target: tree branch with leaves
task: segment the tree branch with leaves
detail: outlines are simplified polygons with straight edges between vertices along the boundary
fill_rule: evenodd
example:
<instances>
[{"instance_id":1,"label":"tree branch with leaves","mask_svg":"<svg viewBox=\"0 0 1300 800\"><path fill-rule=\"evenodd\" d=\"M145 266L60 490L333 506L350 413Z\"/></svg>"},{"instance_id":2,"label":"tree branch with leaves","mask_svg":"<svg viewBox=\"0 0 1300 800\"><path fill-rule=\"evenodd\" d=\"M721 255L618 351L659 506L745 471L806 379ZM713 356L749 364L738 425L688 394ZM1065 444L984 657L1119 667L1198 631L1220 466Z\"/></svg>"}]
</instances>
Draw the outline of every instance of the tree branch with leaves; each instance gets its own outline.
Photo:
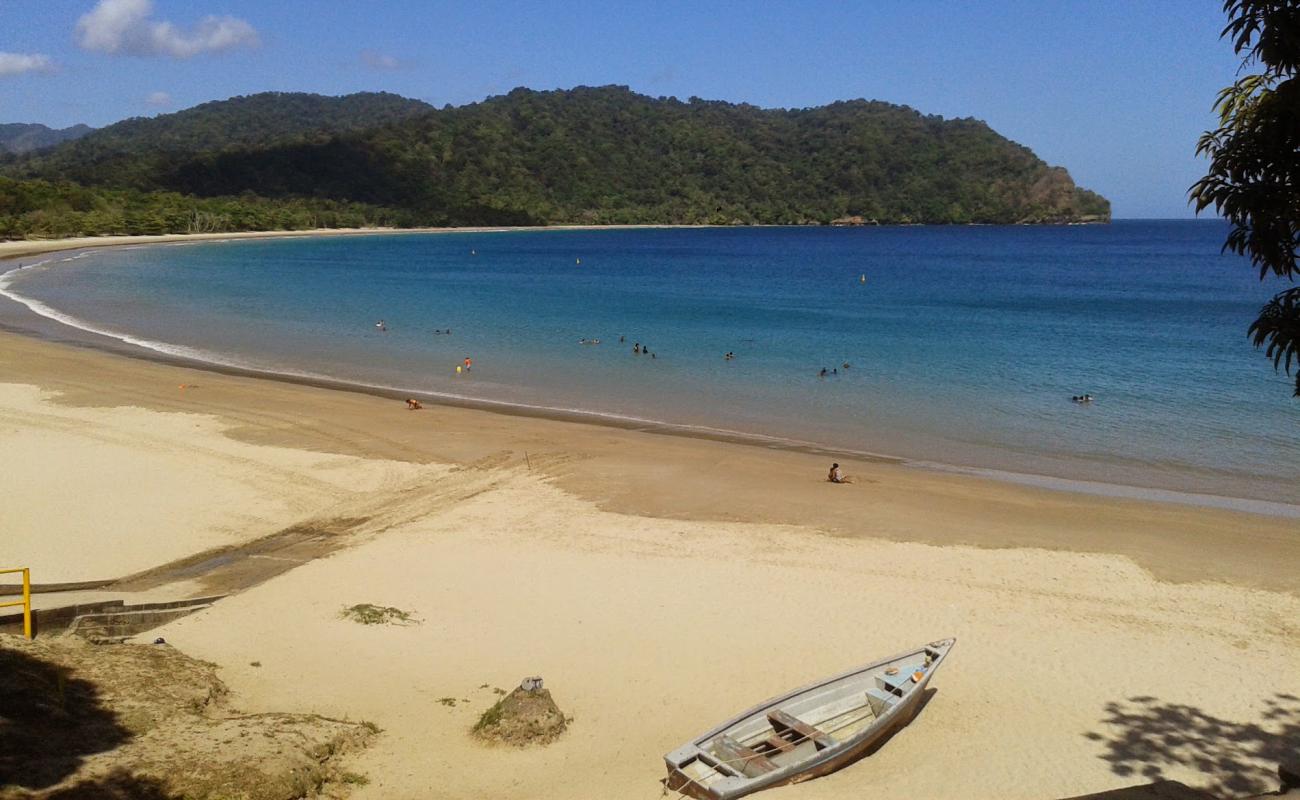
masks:
<instances>
[{"instance_id":1,"label":"tree branch with leaves","mask_svg":"<svg viewBox=\"0 0 1300 800\"><path fill-rule=\"evenodd\" d=\"M1198 213L1211 206L1233 226L1222 249L1249 257L1263 281L1270 274L1293 282L1298 274L1297 253L1300 249L1300 0L1227 0L1223 7L1230 21L1222 33L1242 59L1242 71L1253 71L1219 93L1215 106L1221 122L1219 128L1201 135L1196 152L1211 159L1209 173L1188 191ZM1296 396L1300 398L1300 287L1276 294L1263 308L1247 333L1255 344L1287 375L1296 366Z\"/></svg>"}]
</instances>

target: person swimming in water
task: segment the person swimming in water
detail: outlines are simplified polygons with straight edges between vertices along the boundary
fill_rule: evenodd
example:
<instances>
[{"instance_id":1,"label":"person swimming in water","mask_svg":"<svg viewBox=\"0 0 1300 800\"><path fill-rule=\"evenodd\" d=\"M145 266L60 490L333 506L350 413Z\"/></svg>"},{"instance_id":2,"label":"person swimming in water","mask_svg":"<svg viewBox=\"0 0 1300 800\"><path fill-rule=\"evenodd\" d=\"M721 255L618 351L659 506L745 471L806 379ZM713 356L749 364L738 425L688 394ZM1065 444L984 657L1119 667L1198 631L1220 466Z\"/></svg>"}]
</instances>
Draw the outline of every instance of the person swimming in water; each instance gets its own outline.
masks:
<instances>
[{"instance_id":1,"label":"person swimming in water","mask_svg":"<svg viewBox=\"0 0 1300 800\"><path fill-rule=\"evenodd\" d=\"M381 319L375 323L375 328L379 331L384 332L388 331L384 320Z\"/></svg>"}]
</instances>

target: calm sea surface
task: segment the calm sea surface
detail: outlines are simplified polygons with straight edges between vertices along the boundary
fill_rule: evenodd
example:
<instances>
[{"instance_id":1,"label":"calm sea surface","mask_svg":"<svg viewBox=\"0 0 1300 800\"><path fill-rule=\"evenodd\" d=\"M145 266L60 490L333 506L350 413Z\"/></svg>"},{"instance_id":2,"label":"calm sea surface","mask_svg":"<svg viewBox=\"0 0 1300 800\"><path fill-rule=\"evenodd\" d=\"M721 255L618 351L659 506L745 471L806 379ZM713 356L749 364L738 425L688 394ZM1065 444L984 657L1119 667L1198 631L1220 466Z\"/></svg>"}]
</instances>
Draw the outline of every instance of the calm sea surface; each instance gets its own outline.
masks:
<instances>
[{"instance_id":1,"label":"calm sea surface","mask_svg":"<svg viewBox=\"0 0 1300 800\"><path fill-rule=\"evenodd\" d=\"M61 253L0 280L38 310L72 324L107 332L146 347L233 364L436 393L749 433L956 466L1300 504L1300 403L1246 338L1245 329L1271 291L1240 258L1219 254L1226 228L1219 222L1129 222L1087 227L789 228L501 232L265 240L94 251L76 259ZM1069 400L1085 391L1097 399L1086 407ZM469 356L474 369L458 377L454 368ZM646 344L656 357L632 354L634 343Z\"/></svg>"}]
</instances>

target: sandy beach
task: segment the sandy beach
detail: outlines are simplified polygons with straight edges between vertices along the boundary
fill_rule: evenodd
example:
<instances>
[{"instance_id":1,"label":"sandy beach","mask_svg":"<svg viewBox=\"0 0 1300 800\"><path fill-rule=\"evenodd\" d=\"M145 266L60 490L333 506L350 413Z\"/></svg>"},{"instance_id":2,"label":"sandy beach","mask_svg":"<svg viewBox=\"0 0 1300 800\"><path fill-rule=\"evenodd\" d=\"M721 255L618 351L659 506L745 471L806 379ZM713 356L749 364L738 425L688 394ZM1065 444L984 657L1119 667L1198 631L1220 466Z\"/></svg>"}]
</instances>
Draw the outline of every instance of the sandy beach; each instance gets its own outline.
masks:
<instances>
[{"instance_id":1,"label":"sandy beach","mask_svg":"<svg viewBox=\"0 0 1300 800\"><path fill-rule=\"evenodd\" d=\"M0 241L0 260L15 259L44 253L100 247L165 244L179 244L208 241L247 239L438 233L465 233L514 230L568 230L702 227L706 226L642 225L557 225L544 228L534 227L521 228L509 226L462 227L362 228L323 228L292 230L146 235L91 236L45 240L37 239Z\"/></svg>"},{"instance_id":2,"label":"sandy beach","mask_svg":"<svg viewBox=\"0 0 1300 800\"><path fill-rule=\"evenodd\" d=\"M6 564L31 566L36 583L122 580L103 597L182 598L232 593L212 608L153 631L188 655L212 662L243 708L369 720L385 731L350 766L369 780L354 797L659 797L663 753L738 710L780 691L929 640L956 635L959 643L920 716L878 752L834 776L778 791L780 797L1050 797L1099 791L1159 777L1240 794L1272 788L1271 771L1300 719L1300 578L1300 519L1078 494L869 461L844 463L853 485L830 485L822 455L465 408L433 406L412 413L396 398L212 371L0 332L0 477ZM488 748L466 734L497 693L539 673L573 722L565 736L545 749ZM203 553L230 552L294 529L325 535L329 546L267 581L222 578L176 569ZM411 611L418 625L364 627L340 618L341 607L369 602ZM5 243L4 256L51 249L53 243Z\"/></svg>"},{"instance_id":3,"label":"sandy beach","mask_svg":"<svg viewBox=\"0 0 1300 800\"><path fill-rule=\"evenodd\" d=\"M659 797L663 753L730 714L784 689L943 635L960 640L923 713L877 754L831 777L778 791L784 797L1051 797L1124 786L1154 774L1205 787L1267 788L1285 728L1299 717L1300 521L1234 512L1085 496L875 463L846 463L855 485L827 485L823 459L813 455L457 408L408 411L395 399L186 368L0 333L0 481L9 488L0 523L8 533L7 560L31 566L37 583L115 578L299 526L347 523L334 551L155 632L187 654L214 662L243 707L371 720L385 731L351 766L370 779L356 797ZM540 673L573 724L563 738L545 749L515 750L478 745L466 733L500 688ZM342 606L375 602L412 611L418 625L367 627L339 619ZM228 590L197 578L151 589L152 595L196 596ZM1181 744L1162 738L1169 725L1188 731L1228 730L1240 736L1190 736Z\"/></svg>"}]
</instances>

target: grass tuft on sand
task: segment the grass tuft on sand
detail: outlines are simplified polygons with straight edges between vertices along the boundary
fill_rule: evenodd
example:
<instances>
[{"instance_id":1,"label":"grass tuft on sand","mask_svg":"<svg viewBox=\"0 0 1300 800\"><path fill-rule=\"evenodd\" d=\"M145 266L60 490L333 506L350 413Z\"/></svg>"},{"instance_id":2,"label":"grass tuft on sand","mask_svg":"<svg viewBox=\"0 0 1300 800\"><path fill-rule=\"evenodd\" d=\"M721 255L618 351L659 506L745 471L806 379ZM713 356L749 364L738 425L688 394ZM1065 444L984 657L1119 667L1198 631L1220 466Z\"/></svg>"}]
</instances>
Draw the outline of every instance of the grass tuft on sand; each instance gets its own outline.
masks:
<instances>
[{"instance_id":1,"label":"grass tuft on sand","mask_svg":"<svg viewBox=\"0 0 1300 800\"><path fill-rule=\"evenodd\" d=\"M344 608L340 613L340 617L365 625L406 625L419 624L419 620L415 619L411 613L395 607L385 607L367 603L363 603Z\"/></svg>"}]
</instances>

